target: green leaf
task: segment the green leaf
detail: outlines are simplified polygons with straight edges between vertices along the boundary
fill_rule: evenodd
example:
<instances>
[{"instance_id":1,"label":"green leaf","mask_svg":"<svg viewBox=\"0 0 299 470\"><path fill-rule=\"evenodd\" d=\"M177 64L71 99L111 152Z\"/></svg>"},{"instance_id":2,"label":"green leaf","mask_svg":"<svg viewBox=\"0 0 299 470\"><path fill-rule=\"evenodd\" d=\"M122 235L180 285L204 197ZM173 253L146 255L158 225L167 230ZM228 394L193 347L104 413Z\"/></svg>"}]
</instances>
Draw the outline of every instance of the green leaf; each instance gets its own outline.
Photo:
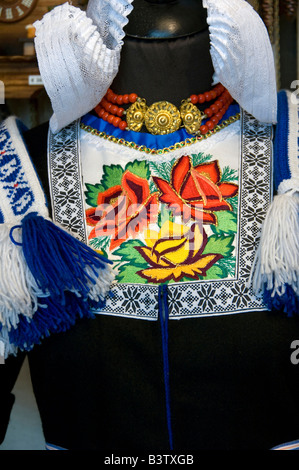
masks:
<instances>
[{"instance_id":1,"label":"green leaf","mask_svg":"<svg viewBox=\"0 0 299 470\"><path fill-rule=\"evenodd\" d=\"M170 182L171 174L172 167L176 160L177 159L172 159L172 160L168 162L164 162L159 164L154 162L150 162L150 168L154 175L159 177L169 182Z\"/></svg>"},{"instance_id":2,"label":"green leaf","mask_svg":"<svg viewBox=\"0 0 299 470\"><path fill-rule=\"evenodd\" d=\"M137 283L146 284L147 280L138 275L136 272L140 270L140 266L135 266L128 263L126 263L119 268L119 272L116 276L116 279L121 283Z\"/></svg>"},{"instance_id":3,"label":"green leaf","mask_svg":"<svg viewBox=\"0 0 299 470\"><path fill-rule=\"evenodd\" d=\"M170 211L166 205L162 203L161 206L161 210L159 211L158 218L157 222L159 227L161 228L165 222L173 222L173 218L174 219L172 211Z\"/></svg>"},{"instance_id":4,"label":"green leaf","mask_svg":"<svg viewBox=\"0 0 299 470\"><path fill-rule=\"evenodd\" d=\"M206 276L202 277L203 280L224 279L222 278L226 277L225 274L221 268L221 267L216 264L206 271Z\"/></svg>"},{"instance_id":5,"label":"green leaf","mask_svg":"<svg viewBox=\"0 0 299 470\"><path fill-rule=\"evenodd\" d=\"M153 180L152 179L152 178L149 179L149 183L150 193L152 193L157 192L157 188Z\"/></svg>"},{"instance_id":6,"label":"green leaf","mask_svg":"<svg viewBox=\"0 0 299 470\"><path fill-rule=\"evenodd\" d=\"M217 218L218 223L215 227L215 225L211 225L212 230L216 234L220 234L223 232L229 234L235 234L237 231L237 215L230 211L221 211L216 214L215 214Z\"/></svg>"},{"instance_id":7,"label":"green leaf","mask_svg":"<svg viewBox=\"0 0 299 470\"><path fill-rule=\"evenodd\" d=\"M89 206L93 207L97 207L97 202L98 194L101 192L105 191L105 189L101 184L97 184L93 185L93 184L86 183L87 192L86 190L85 192L86 198L86 202Z\"/></svg>"},{"instance_id":8,"label":"green leaf","mask_svg":"<svg viewBox=\"0 0 299 470\"><path fill-rule=\"evenodd\" d=\"M134 162L130 162L126 165L125 170L129 170L132 173L140 177L148 180L150 176L150 171L148 163L145 161L132 161Z\"/></svg>"},{"instance_id":9,"label":"green leaf","mask_svg":"<svg viewBox=\"0 0 299 470\"><path fill-rule=\"evenodd\" d=\"M238 180L238 171L234 169L232 169L228 166L225 166L223 169L221 177L221 182L229 182Z\"/></svg>"},{"instance_id":10,"label":"green leaf","mask_svg":"<svg viewBox=\"0 0 299 470\"><path fill-rule=\"evenodd\" d=\"M203 152L199 152L201 153L191 155L192 159L192 163L194 167L204 163L212 159L212 155L208 154L209 155L205 155Z\"/></svg>"},{"instance_id":11,"label":"green leaf","mask_svg":"<svg viewBox=\"0 0 299 470\"><path fill-rule=\"evenodd\" d=\"M104 236L100 237L96 237L90 240L89 244L95 249L98 250L102 250L104 254L105 253L109 246L110 242L110 237L108 236Z\"/></svg>"},{"instance_id":12,"label":"green leaf","mask_svg":"<svg viewBox=\"0 0 299 470\"><path fill-rule=\"evenodd\" d=\"M103 176L101 182L105 189L108 189L114 186L122 184L121 183L121 181L123 173L123 169L120 165L116 165L112 164L113 165L104 165L103 168Z\"/></svg>"},{"instance_id":13,"label":"green leaf","mask_svg":"<svg viewBox=\"0 0 299 470\"><path fill-rule=\"evenodd\" d=\"M227 198L226 200L232 207L234 213L237 213L238 207L238 196L233 196L235 197Z\"/></svg>"},{"instance_id":14,"label":"green leaf","mask_svg":"<svg viewBox=\"0 0 299 470\"><path fill-rule=\"evenodd\" d=\"M115 250L114 250L113 254L118 256L121 257L122 261L127 261L132 265L136 267L137 265L139 269L148 267L148 266L141 254L139 253L137 249L134 248L137 246L144 246L144 245L141 241L137 240L128 240L124 242L123 242L120 247Z\"/></svg>"},{"instance_id":15,"label":"green leaf","mask_svg":"<svg viewBox=\"0 0 299 470\"><path fill-rule=\"evenodd\" d=\"M213 235L208 238L208 239L207 243L203 252L203 254L206 254L210 253L215 254L220 254L224 256L225 257L230 256L234 249L234 247L232 244L234 240L234 236L232 235L228 236L220 235L222 236Z\"/></svg>"},{"instance_id":16,"label":"green leaf","mask_svg":"<svg viewBox=\"0 0 299 470\"><path fill-rule=\"evenodd\" d=\"M228 258L222 258L219 260L218 260L217 264L222 270L224 274L224 277L234 276L235 274L236 264L236 260L235 256L232 256Z\"/></svg>"}]
</instances>

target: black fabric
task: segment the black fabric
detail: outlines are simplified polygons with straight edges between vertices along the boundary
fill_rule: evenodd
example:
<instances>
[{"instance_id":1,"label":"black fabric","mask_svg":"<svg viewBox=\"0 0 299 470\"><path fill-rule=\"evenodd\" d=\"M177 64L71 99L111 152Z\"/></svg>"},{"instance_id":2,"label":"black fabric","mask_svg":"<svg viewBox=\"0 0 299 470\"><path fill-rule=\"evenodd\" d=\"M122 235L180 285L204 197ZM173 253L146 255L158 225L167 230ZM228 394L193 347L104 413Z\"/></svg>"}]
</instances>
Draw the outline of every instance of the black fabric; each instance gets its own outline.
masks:
<instances>
[{"instance_id":1,"label":"black fabric","mask_svg":"<svg viewBox=\"0 0 299 470\"><path fill-rule=\"evenodd\" d=\"M33 385L42 419L46 441L72 450L142 449L166 449L168 439L165 418L162 354L158 323L133 321L121 318L101 316L93 320L80 322L67 333L52 336L31 352L29 356Z\"/></svg>"},{"instance_id":2,"label":"black fabric","mask_svg":"<svg viewBox=\"0 0 299 470\"><path fill-rule=\"evenodd\" d=\"M121 54L120 69L111 87L114 92L120 94L135 92L141 97L146 99L148 105L158 101L167 100L176 106L180 106L182 100L187 98L192 94L198 94L210 90L214 71L209 50L209 33L207 28L199 33L183 38L168 40L156 40L150 41L126 37Z\"/></svg>"},{"instance_id":3,"label":"black fabric","mask_svg":"<svg viewBox=\"0 0 299 470\"><path fill-rule=\"evenodd\" d=\"M46 122L24 133L24 138L27 149L40 180L43 190L47 199L48 205L51 211L50 203L49 180L48 176L47 157L47 144L49 124L50 123Z\"/></svg>"},{"instance_id":4,"label":"black fabric","mask_svg":"<svg viewBox=\"0 0 299 470\"><path fill-rule=\"evenodd\" d=\"M262 312L239 315L169 321L170 390L174 451L229 450L267 450L278 444L298 438L299 407L297 398L299 386L299 367L290 362L291 343L299 334L299 321ZM154 451L169 450L166 420L160 326L158 322L103 316L97 316L95 320L83 321L65 334L51 336L29 354L31 374L47 441L68 449L99 450L123 450Z\"/></svg>"},{"instance_id":5,"label":"black fabric","mask_svg":"<svg viewBox=\"0 0 299 470\"><path fill-rule=\"evenodd\" d=\"M151 39L158 38L169 38L186 36L206 28L207 11L202 5L202 0L134 0L134 7L129 16L129 21L124 30L126 34L134 37Z\"/></svg>"}]
</instances>

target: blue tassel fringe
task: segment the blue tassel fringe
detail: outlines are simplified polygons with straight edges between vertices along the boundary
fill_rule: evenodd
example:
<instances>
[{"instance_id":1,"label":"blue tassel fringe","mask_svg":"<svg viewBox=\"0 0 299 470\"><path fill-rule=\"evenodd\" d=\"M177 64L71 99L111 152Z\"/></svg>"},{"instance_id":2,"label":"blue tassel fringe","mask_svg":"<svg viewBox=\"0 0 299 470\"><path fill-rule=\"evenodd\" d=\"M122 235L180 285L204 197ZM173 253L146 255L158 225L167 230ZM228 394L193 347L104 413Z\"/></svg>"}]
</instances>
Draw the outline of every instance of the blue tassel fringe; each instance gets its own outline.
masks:
<instances>
[{"instance_id":1,"label":"blue tassel fringe","mask_svg":"<svg viewBox=\"0 0 299 470\"><path fill-rule=\"evenodd\" d=\"M84 318L95 318L94 309L104 308L105 302L94 302L80 298L69 292L66 292L66 305L64 306L51 298L42 299L42 305L35 313L32 319L28 320L28 318L20 314L20 320L16 329L11 329L9 333L10 342L23 351L30 351L34 345L40 344L42 340L54 333L59 333L67 331L75 324L77 320Z\"/></svg>"},{"instance_id":2,"label":"blue tassel fringe","mask_svg":"<svg viewBox=\"0 0 299 470\"><path fill-rule=\"evenodd\" d=\"M299 314L299 300L293 289L287 285L283 295L274 294L276 295L272 296L272 291L265 289L263 293L263 300L268 309L278 311L285 313L289 317L295 316Z\"/></svg>"},{"instance_id":3,"label":"blue tassel fringe","mask_svg":"<svg viewBox=\"0 0 299 470\"><path fill-rule=\"evenodd\" d=\"M27 264L39 287L43 292L55 297L64 295L64 291L69 290L83 296L83 298L87 298L89 291L88 282L95 284L95 278L90 276L86 270L87 266L91 269L95 277L100 269L104 269L111 261L105 258L80 241L69 234L65 231L54 224L35 213L30 213L22 220L22 243L23 251Z\"/></svg>"},{"instance_id":4,"label":"blue tassel fringe","mask_svg":"<svg viewBox=\"0 0 299 470\"><path fill-rule=\"evenodd\" d=\"M105 304L105 299L92 300L89 296L91 285L95 285L100 271L105 269L111 262L77 239L72 236L49 220L45 219L36 213L29 213L22 221L22 242L20 243L13 238L13 231L16 227L12 228L10 235L12 242L17 245L21 245L26 262L38 286L44 295L39 298L39 307L31 319L20 313L18 327L9 331L10 342L20 349L30 351L35 344L40 344L42 339L52 334L67 331L80 318L94 318L94 309L100 310Z\"/></svg>"}]
</instances>

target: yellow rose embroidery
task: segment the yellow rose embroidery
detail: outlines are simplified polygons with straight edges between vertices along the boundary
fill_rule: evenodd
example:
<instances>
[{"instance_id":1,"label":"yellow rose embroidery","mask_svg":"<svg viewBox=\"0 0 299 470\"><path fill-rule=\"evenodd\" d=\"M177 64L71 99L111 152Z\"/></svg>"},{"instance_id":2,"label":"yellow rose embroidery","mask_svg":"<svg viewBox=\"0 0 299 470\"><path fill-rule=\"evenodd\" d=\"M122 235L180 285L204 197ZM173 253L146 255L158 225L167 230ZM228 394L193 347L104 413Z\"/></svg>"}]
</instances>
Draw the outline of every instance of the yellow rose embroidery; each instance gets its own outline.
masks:
<instances>
[{"instance_id":1,"label":"yellow rose embroidery","mask_svg":"<svg viewBox=\"0 0 299 470\"><path fill-rule=\"evenodd\" d=\"M138 272L139 276L144 278L151 282L159 283L171 280L178 281L185 277L196 279L200 276L205 276L208 269L223 256L219 254L203 254L207 241L207 236L204 230L199 224L195 223L190 227L174 223L168 221L164 223L159 232L151 230L145 230L145 238L146 246L135 247L151 267Z\"/></svg>"}]
</instances>

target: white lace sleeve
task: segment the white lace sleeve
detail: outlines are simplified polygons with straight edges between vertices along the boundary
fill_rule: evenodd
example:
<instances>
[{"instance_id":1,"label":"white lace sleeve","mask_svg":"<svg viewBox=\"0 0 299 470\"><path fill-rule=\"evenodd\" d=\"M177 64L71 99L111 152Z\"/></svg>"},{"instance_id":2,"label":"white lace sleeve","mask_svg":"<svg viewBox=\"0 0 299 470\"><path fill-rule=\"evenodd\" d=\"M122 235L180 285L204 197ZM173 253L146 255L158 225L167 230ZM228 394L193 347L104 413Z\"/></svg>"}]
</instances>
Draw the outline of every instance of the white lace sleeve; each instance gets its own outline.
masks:
<instances>
[{"instance_id":1,"label":"white lace sleeve","mask_svg":"<svg viewBox=\"0 0 299 470\"><path fill-rule=\"evenodd\" d=\"M94 108L102 98L111 84L119 68L120 54L124 35L123 28L127 21L127 16L132 9L132 0L113 0L108 3L104 0L97 0L97 8L92 10L95 15L95 19L91 18L92 14L89 12L90 17L83 11L66 3L56 7L44 16L41 20L34 23L36 30L35 45L40 73L54 112L50 120L51 131L55 133Z\"/></svg>"},{"instance_id":2,"label":"white lace sleeve","mask_svg":"<svg viewBox=\"0 0 299 470\"><path fill-rule=\"evenodd\" d=\"M221 82L239 104L243 108L261 122L270 123L277 123L277 95L275 69L273 51L265 25L260 17L246 0L203 0L203 5L207 8L212 60L215 71L214 82Z\"/></svg>"}]
</instances>

